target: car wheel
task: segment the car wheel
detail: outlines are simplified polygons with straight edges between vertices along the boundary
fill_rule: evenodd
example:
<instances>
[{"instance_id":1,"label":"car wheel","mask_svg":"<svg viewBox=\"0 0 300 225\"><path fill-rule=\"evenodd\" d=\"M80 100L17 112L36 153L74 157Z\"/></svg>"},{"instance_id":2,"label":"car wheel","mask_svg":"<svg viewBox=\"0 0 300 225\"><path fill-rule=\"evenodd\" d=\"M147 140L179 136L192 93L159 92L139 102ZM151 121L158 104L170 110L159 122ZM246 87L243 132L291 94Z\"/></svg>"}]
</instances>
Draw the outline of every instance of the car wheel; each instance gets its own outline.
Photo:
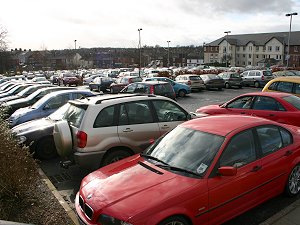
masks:
<instances>
[{"instance_id":1,"label":"car wheel","mask_svg":"<svg viewBox=\"0 0 300 225\"><path fill-rule=\"evenodd\" d=\"M189 221L183 217L179 216L174 216L170 217L159 223L159 225L190 225Z\"/></svg>"},{"instance_id":2,"label":"car wheel","mask_svg":"<svg viewBox=\"0 0 300 225\"><path fill-rule=\"evenodd\" d=\"M131 155L128 151L124 150L113 149L108 153L107 154L102 161L101 166L105 166L110 164L114 162L116 162L127 157L131 156Z\"/></svg>"},{"instance_id":3,"label":"car wheel","mask_svg":"<svg viewBox=\"0 0 300 225\"><path fill-rule=\"evenodd\" d=\"M286 186L285 191L288 196L295 196L299 193L300 189L300 164L297 164L292 170L288 178L288 180Z\"/></svg>"},{"instance_id":4,"label":"car wheel","mask_svg":"<svg viewBox=\"0 0 300 225\"><path fill-rule=\"evenodd\" d=\"M256 88L259 88L260 86L259 82L255 82L254 85Z\"/></svg>"},{"instance_id":5,"label":"car wheel","mask_svg":"<svg viewBox=\"0 0 300 225\"><path fill-rule=\"evenodd\" d=\"M225 83L225 87L226 89L230 88L230 87L229 83Z\"/></svg>"},{"instance_id":6,"label":"car wheel","mask_svg":"<svg viewBox=\"0 0 300 225\"><path fill-rule=\"evenodd\" d=\"M237 87L241 89L241 88L244 86L240 85Z\"/></svg>"},{"instance_id":7,"label":"car wheel","mask_svg":"<svg viewBox=\"0 0 300 225\"><path fill-rule=\"evenodd\" d=\"M183 90L179 90L178 94L180 98L181 97L185 97L186 96L186 92Z\"/></svg>"},{"instance_id":8,"label":"car wheel","mask_svg":"<svg viewBox=\"0 0 300 225\"><path fill-rule=\"evenodd\" d=\"M62 156L62 157L70 155L72 152L72 137L71 130L67 121L66 120L62 120L55 123L54 127L53 136L58 155Z\"/></svg>"},{"instance_id":9,"label":"car wheel","mask_svg":"<svg viewBox=\"0 0 300 225\"><path fill-rule=\"evenodd\" d=\"M39 141L38 141L36 149L35 154L38 159L42 159L47 160L54 158L57 156L57 153L54 141L53 142L53 138L49 137L43 139Z\"/></svg>"},{"instance_id":10,"label":"car wheel","mask_svg":"<svg viewBox=\"0 0 300 225\"><path fill-rule=\"evenodd\" d=\"M115 92L113 88L110 88L110 93L114 94Z\"/></svg>"}]
</instances>

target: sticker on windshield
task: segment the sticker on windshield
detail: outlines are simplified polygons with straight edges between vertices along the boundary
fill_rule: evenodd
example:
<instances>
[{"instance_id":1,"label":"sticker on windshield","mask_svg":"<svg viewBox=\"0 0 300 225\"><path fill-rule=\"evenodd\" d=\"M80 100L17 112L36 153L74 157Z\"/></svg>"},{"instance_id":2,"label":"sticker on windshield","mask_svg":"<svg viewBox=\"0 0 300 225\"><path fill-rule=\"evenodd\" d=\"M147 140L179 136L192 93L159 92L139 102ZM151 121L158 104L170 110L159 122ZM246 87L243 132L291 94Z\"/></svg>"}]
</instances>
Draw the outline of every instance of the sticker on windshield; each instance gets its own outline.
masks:
<instances>
[{"instance_id":1,"label":"sticker on windshield","mask_svg":"<svg viewBox=\"0 0 300 225\"><path fill-rule=\"evenodd\" d=\"M207 164L201 163L199 167L197 169L197 173L200 174L204 173L206 170L208 166L206 165Z\"/></svg>"}]
</instances>

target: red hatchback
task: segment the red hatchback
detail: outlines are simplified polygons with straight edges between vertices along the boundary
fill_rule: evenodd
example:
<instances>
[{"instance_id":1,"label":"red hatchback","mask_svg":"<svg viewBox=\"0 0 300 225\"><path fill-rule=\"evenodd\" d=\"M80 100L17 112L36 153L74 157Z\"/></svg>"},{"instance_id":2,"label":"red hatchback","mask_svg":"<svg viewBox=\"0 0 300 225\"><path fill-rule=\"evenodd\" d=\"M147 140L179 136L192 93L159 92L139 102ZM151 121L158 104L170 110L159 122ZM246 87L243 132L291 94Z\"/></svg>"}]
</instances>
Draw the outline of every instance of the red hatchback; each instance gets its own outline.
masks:
<instances>
[{"instance_id":1,"label":"red hatchback","mask_svg":"<svg viewBox=\"0 0 300 225\"><path fill-rule=\"evenodd\" d=\"M229 114L236 114L256 116L261 117L282 123L291 124L291 125L300 126L300 98L290 94L286 93L264 92L255 92L241 95L223 104L217 105L211 105L202 107L197 109L196 112L202 113L210 115Z\"/></svg>"},{"instance_id":2,"label":"red hatchback","mask_svg":"<svg viewBox=\"0 0 300 225\"><path fill-rule=\"evenodd\" d=\"M81 224L96 225L114 224L139 225L163 225L176 224L180 225L201 224L209 225L222 223L285 191L289 196L296 196L300 189L300 132L298 127L282 124L256 117L227 115L228 116L212 116L188 121L178 126L165 136L161 138L141 154L129 157L91 173L82 180L79 192L76 197L75 205Z\"/></svg>"}]
</instances>

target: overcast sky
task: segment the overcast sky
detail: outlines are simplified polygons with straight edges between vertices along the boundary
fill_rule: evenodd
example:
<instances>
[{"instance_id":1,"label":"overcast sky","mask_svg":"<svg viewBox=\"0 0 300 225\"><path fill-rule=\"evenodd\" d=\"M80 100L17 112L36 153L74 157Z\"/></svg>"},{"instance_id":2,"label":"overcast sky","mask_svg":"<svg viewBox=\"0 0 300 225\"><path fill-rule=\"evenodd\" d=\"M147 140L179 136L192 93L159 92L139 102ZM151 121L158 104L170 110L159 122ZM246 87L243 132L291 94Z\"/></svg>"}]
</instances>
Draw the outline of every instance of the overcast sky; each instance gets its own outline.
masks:
<instances>
[{"instance_id":1,"label":"overcast sky","mask_svg":"<svg viewBox=\"0 0 300 225\"><path fill-rule=\"evenodd\" d=\"M154 45L167 46L167 41L170 41L170 47L180 45L201 45L215 40L223 36L225 31L231 31L231 34L282 32L289 30L289 17L285 17L286 13L296 12L300 13L300 0L80 0L3 0L1 4L0 25L8 31L9 48L17 48L37 50L69 49L75 47L75 39L77 48L108 47L126 47L133 48L138 46L138 29L142 27L141 36L141 45L156 46ZM292 30L300 32L300 15L292 17Z\"/></svg>"}]
</instances>

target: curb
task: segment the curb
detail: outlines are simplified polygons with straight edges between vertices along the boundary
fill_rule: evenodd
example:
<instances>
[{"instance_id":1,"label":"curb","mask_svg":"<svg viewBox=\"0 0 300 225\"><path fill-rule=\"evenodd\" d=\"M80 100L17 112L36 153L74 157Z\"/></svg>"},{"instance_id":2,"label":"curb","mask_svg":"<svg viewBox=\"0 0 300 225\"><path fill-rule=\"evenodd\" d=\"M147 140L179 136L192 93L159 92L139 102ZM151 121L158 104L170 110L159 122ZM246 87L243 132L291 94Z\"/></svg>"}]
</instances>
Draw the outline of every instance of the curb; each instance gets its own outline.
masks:
<instances>
[{"instance_id":1,"label":"curb","mask_svg":"<svg viewBox=\"0 0 300 225\"><path fill-rule=\"evenodd\" d=\"M78 221L77 216L68 204L59 193L56 189L55 187L45 174L41 168L38 168L38 171L42 178L42 179L46 184L52 193L56 198L61 205L63 207L67 214L73 222L76 225L80 225Z\"/></svg>"}]
</instances>

